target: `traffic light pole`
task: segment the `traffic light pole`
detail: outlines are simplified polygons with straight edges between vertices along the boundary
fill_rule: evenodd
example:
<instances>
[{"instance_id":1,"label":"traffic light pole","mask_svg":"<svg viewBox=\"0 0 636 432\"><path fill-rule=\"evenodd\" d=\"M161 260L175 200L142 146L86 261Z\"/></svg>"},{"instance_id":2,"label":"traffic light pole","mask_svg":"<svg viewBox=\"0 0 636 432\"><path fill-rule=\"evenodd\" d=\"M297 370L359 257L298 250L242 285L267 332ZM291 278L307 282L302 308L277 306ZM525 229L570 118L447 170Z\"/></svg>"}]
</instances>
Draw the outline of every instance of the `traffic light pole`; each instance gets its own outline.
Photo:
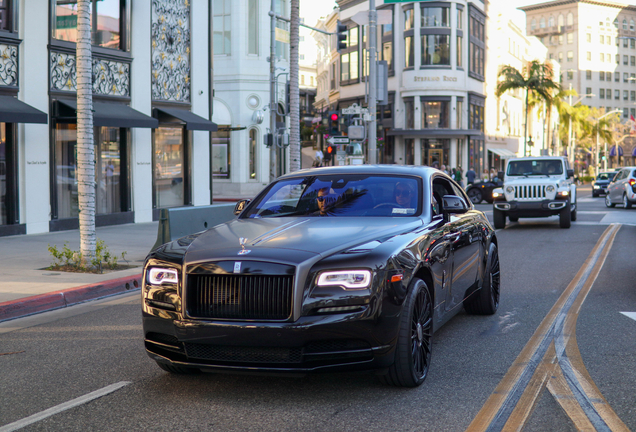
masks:
<instances>
[{"instance_id":1,"label":"traffic light pole","mask_svg":"<svg viewBox=\"0 0 636 432\"><path fill-rule=\"evenodd\" d=\"M377 38L376 34L377 26L377 11L375 5L375 0L369 0L369 89L369 100L368 105L371 119L368 125L368 162L371 164L377 164L377 121L376 117L377 109L377 63L376 50Z\"/></svg>"}]
</instances>

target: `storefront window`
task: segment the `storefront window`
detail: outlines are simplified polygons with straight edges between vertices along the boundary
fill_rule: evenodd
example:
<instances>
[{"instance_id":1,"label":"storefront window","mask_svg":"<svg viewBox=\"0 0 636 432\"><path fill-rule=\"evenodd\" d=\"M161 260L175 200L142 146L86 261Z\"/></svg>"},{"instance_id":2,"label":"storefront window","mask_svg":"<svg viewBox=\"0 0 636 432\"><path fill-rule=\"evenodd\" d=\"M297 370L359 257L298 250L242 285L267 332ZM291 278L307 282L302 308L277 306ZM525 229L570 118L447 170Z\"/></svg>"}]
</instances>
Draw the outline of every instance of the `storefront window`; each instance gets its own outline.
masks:
<instances>
[{"instance_id":1,"label":"storefront window","mask_svg":"<svg viewBox=\"0 0 636 432\"><path fill-rule=\"evenodd\" d=\"M405 139L405 165L413 165L415 164L414 147L414 139Z\"/></svg>"},{"instance_id":2,"label":"storefront window","mask_svg":"<svg viewBox=\"0 0 636 432\"><path fill-rule=\"evenodd\" d=\"M0 30L12 31L11 19L12 11L11 4L11 0L0 0Z\"/></svg>"},{"instance_id":3,"label":"storefront window","mask_svg":"<svg viewBox=\"0 0 636 432\"><path fill-rule=\"evenodd\" d=\"M122 7L122 0L92 0L91 15L92 41L93 45L106 48L121 49ZM60 40L72 42L77 42L77 1L71 0L56 0L52 24L53 30L53 38Z\"/></svg>"},{"instance_id":4,"label":"storefront window","mask_svg":"<svg viewBox=\"0 0 636 432\"><path fill-rule=\"evenodd\" d=\"M120 128L110 127L100 127L98 137L96 148L97 168L95 172L97 188L96 189L96 214L109 214L116 213L121 211L121 195L120 190L122 178Z\"/></svg>"},{"instance_id":5,"label":"storefront window","mask_svg":"<svg viewBox=\"0 0 636 432\"><path fill-rule=\"evenodd\" d=\"M421 27L450 27L450 7L422 7L421 12Z\"/></svg>"},{"instance_id":6,"label":"storefront window","mask_svg":"<svg viewBox=\"0 0 636 432\"><path fill-rule=\"evenodd\" d=\"M8 142L7 144L6 123L0 123L0 225L4 225L8 224L7 197L7 163L6 159Z\"/></svg>"},{"instance_id":7,"label":"storefront window","mask_svg":"<svg viewBox=\"0 0 636 432\"><path fill-rule=\"evenodd\" d=\"M431 101L421 100L422 122L422 129L430 129L449 128L449 102L445 101Z\"/></svg>"},{"instance_id":8,"label":"storefront window","mask_svg":"<svg viewBox=\"0 0 636 432\"><path fill-rule=\"evenodd\" d=\"M257 129L251 129L249 133L249 167L250 179L256 179L257 173L256 169L257 165Z\"/></svg>"},{"instance_id":9,"label":"storefront window","mask_svg":"<svg viewBox=\"0 0 636 432\"><path fill-rule=\"evenodd\" d=\"M164 208L180 206L185 205L185 200L184 195L185 191L184 180L185 175L184 166L184 151L183 128L179 127L160 127L155 130L154 145L154 181L155 208Z\"/></svg>"},{"instance_id":10,"label":"storefront window","mask_svg":"<svg viewBox=\"0 0 636 432\"><path fill-rule=\"evenodd\" d=\"M76 124L57 124L55 136L55 159L56 195L57 219L75 218L78 217L78 186L76 168L77 170L77 128Z\"/></svg>"},{"instance_id":11,"label":"storefront window","mask_svg":"<svg viewBox=\"0 0 636 432\"><path fill-rule=\"evenodd\" d=\"M421 65L450 65L450 43L449 45L450 35L423 35L421 38L421 48L422 52Z\"/></svg>"},{"instance_id":12,"label":"storefront window","mask_svg":"<svg viewBox=\"0 0 636 432\"><path fill-rule=\"evenodd\" d=\"M405 116L405 129L414 129L414 102L413 98L404 98Z\"/></svg>"},{"instance_id":13,"label":"storefront window","mask_svg":"<svg viewBox=\"0 0 636 432\"><path fill-rule=\"evenodd\" d=\"M216 132L212 132L212 173L214 178L225 179L230 179L230 151L231 137L229 131L222 131L220 130ZM220 124L218 129L221 129Z\"/></svg>"}]
</instances>

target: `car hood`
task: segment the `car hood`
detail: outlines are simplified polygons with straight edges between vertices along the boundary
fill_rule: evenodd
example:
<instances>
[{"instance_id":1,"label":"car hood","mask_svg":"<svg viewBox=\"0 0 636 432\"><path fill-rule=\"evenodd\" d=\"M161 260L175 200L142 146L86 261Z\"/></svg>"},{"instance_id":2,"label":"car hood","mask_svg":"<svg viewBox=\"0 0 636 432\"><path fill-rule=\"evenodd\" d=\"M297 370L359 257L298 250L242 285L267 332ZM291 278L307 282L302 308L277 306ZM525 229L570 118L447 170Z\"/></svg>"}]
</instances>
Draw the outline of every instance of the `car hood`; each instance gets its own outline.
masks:
<instances>
[{"instance_id":1,"label":"car hood","mask_svg":"<svg viewBox=\"0 0 636 432\"><path fill-rule=\"evenodd\" d=\"M186 261L191 262L226 258L250 260L270 260L280 258L286 261L299 262L317 255L326 256L372 240L387 239L401 233L410 231L422 225L420 218L386 218L382 217L366 218L323 217L283 218L239 219L215 227L197 236L187 249Z\"/></svg>"}]
</instances>

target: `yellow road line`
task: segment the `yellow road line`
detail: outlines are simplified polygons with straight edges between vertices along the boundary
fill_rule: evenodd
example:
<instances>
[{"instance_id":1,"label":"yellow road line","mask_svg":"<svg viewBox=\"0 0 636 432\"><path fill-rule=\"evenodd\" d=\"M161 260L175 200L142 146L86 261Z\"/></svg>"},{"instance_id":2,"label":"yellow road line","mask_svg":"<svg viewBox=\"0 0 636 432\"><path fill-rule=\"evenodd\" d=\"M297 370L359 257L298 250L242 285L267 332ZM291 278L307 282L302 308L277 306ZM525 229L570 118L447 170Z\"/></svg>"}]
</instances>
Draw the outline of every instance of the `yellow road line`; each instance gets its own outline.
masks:
<instances>
[{"instance_id":1,"label":"yellow road line","mask_svg":"<svg viewBox=\"0 0 636 432\"><path fill-rule=\"evenodd\" d=\"M611 224L604 232L581 268L546 316L515 361L468 428L469 431L478 431L521 430L531 412L548 378L555 369L553 365L562 357L563 347L568 347L570 341L575 345L574 330L579 310L606 258L620 225ZM620 420L605 401L602 413L597 411L609 427L618 426L620 431ZM584 393L588 399L596 401L601 393L589 387ZM587 388L594 381L583 380ZM575 370L580 371L581 362ZM555 335L557 346L555 350ZM572 378L572 372L567 375Z\"/></svg>"}]
</instances>

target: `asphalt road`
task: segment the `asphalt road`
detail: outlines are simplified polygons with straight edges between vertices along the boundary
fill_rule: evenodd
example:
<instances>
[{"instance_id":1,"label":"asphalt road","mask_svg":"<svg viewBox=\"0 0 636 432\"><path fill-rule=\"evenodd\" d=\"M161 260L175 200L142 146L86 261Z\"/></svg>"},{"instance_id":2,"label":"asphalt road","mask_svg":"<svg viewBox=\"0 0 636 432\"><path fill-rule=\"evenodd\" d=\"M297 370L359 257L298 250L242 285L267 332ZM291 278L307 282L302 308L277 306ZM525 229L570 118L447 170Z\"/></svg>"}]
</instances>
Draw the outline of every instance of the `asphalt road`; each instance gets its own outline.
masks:
<instances>
[{"instance_id":1,"label":"asphalt road","mask_svg":"<svg viewBox=\"0 0 636 432\"><path fill-rule=\"evenodd\" d=\"M56 413L22 428L27 431L217 430L222 431L463 431L469 427L561 294L573 280L608 226L597 224L608 215L634 222L620 227L598 277L582 305L576 321L576 340L586 371L627 429L636 431L636 321L620 312L636 312L636 269L633 258L636 235L636 210L606 209L602 199L579 197L579 220L569 229L559 229L557 218L522 220L499 231L502 278L501 308L495 316L479 317L460 313L434 335L433 363L427 381L419 388L407 390L383 386L372 374L335 374L311 375L301 378L262 376L205 374L194 376L174 376L160 370L146 355L143 346L139 292L0 324L0 432L11 429L2 427L54 408ZM575 424L546 388L540 388L524 431L576 431ZM93 400L77 400L77 406L63 411L60 405L102 389L106 393ZM491 205L479 205L481 209L491 211ZM120 389L107 388L120 382Z\"/></svg>"}]
</instances>

